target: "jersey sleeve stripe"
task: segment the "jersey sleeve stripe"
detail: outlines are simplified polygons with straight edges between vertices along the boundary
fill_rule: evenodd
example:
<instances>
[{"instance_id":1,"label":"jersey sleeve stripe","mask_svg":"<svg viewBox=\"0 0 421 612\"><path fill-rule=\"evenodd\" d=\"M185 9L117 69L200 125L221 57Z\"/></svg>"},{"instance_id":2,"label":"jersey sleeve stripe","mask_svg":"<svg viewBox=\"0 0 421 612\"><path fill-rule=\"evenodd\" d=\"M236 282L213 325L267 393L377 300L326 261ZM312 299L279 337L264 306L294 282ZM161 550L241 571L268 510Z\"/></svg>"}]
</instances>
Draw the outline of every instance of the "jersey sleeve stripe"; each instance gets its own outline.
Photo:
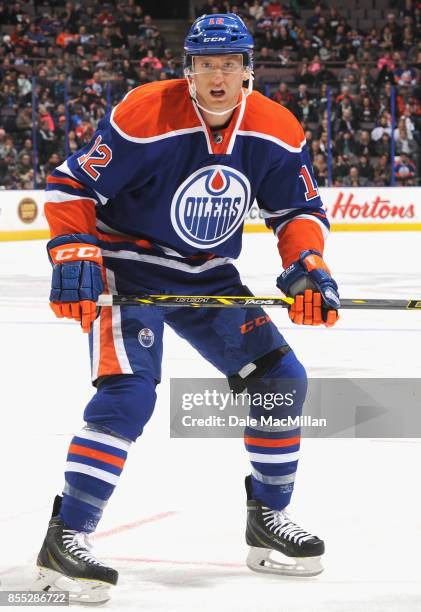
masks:
<instances>
[{"instance_id":1,"label":"jersey sleeve stripe","mask_svg":"<svg viewBox=\"0 0 421 612\"><path fill-rule=\"evenodd\" d=\"M79 181L77 179L71 171L68 165L67 161L65 161L53 171L47 180L46 191L52 189L51 185L57 184L61 186L65 185L69 187L74 183L74 187L79 186L79 189L83 190L84 197L94 197L97 202L103 205L107 203L108 199L97 191L90 187L88 187Z\"/></svg>"},{"instance_id":2,"label":"jersey sleeve stripe","mask_svg":"<svg viewBox=\"0 0 421 612\"><path fill-rule=\"evenodd\" d=\"M300 214L287 221L285 221L275 228L274 229L275 234L279 235L282 228L292 221L301 220L305 220L310 221L319 225L320 229L322 230L322 234L325 240L329 235L329 223L326 218L323 221L318 218L312 214Z\"/></svg>"},{"instance_id":3,"label":"jersey sleeve stripe","mask_svg":"<svg viewBox=\"0 0 421 612\"><path fill-rule=\"evenodd\" d=\"M46 197L52 201L55 197L59 201L72 199L76 196L85 199L92 199L96 203L97 201L90 190L84 189L84 186L76 187L61 183L49 182L46 186ZM62 197L61 197L57 194L62 194Z\"/></svg>"},{"instance_id":4,"label":"jersey sleeve stripe","mask_svg":"<svg viewBox=\"0 0 421 612\"><path fill-rule=\"evenodd\" d=\"M47 179L47 184L54 184L52 183L66 185L73 187L77 189L83 189L83 185L77 181L70 178L63 178L58 176L52 175L50 175Z\"/></svg>"},{"instance_id":5,"label":"jersey sleeve stripe","mask_svg":"<svg viewBox=\"0 0 421 612\"><path fill-rule=\"evenodd\" d=\"M265 210L263 216L265 223L268 228L273 230L275 234L278 233L280 228L287 223L294 219L303 218L308 218L320 223L322 223L326 230L329 231L330 225L325 213L322 208L315 209L310 207L301 207L297 208L286 209L285 211L275 211L271 214L266 214L272 212Z\"/></svg>"},{"instance_id":6,"label":"jersey sleeve stripe","mask_svg":"<svg viewBox=\"0 0 421 612\"><path fill-rule=\"evenodd\" d=\"M301 211L304 209L301 207L295 207L297 208L292 208L277 210L274 211L266 209L260 208L261 213L263 219L272 219L272 217L275 223L275 218L283 217L292 213L295 213L295 211Z\"/></svg>"},{"instance_id":7,"label":"jersey sleeve stripe","mask_svg":"<svg viewBox=\"0 0 421 612\"><path fill-rule=\"evenodd\" d=\"M85 200L89 200L94 204L97 202L94 198L86 196L84 192L76 193L75 195L74 191L70 193L63 189L58 190L56 189L49 189L49 187L46 191L46 197L48 202L53 203L61 204L65 205L68 201Z\"/></svg>"}]
</instances>

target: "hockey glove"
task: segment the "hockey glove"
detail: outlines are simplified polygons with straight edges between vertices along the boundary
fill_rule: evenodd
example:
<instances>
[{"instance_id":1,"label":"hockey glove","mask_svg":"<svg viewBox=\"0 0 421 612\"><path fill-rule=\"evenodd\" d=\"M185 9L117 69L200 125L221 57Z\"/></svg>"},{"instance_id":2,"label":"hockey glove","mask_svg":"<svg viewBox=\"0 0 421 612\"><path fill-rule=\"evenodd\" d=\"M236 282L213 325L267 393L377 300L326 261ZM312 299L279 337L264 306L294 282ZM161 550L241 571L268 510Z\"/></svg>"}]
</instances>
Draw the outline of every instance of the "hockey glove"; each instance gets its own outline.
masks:
<instances>
[{"instance_id":1,"label":"hockey glove","mask_svg":"<svg viewBox=\"0 0 421 612\"><path fill-rule=\"evenodd\" d=\"M101 272L102 258L100 249L94 236L87 234L70 234L56 237L47 243L47 248L50 260L53 266L52 283L50 298L50 305L56 316L60 318L64 317L74 319L81 322L83 332L89 332L97 314L96 301L104 289Z\"/></svg>"},{"instance_id":2,"label":"hockey glove","mask_svg":"<svg viewBox=\"0 0 421 612\"><path fill-rule=\"evenodd\" d=\"M298 261L291 264L277 279L277 287L286 295L295 299L294 303L289 309L290 318L295 324L314 325L324 324L327 328L333 326L339 318L338 311L340 304L338 288L319 252L308 250L301 253Z\"/></svg>"}]
</instances>

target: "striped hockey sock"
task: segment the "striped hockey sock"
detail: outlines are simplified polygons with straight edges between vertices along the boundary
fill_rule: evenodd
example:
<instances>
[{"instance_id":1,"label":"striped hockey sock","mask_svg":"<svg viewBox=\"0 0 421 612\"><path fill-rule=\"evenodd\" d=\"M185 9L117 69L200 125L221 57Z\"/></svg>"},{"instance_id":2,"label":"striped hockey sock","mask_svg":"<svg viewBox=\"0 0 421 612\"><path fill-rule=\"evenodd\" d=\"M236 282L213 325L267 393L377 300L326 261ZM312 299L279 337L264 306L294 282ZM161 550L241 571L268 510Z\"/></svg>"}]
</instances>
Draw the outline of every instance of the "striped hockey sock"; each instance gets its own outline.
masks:
<instances>
[{"instance_id":1,"label":"striped hockey sock","mask_svg":"<svg viewBox=\"0 0 421 612\"><path fill-rule=\"evenodd\" d=\"M264 431L248 427L245 431L244 440L252 466L252 483L253 497L272 509L281 509L286 507L290 502L293 490L298 461L300 444L300 429L288 431Z\"/></svg>"},{"instance_id":2,"label":"striped hockey sock","mask_svg":"<svg viewBox=\"0 0 421 612\"><path fill-rule=\"evenodd\" d=\"M253 498L272 509L280 510L289 505L293 491L299 456L301 433L299 418L302 414L302 409L307 389L307 379L305 371L293 352L289 351L280 359L259 379L250 382L247 390L261 400L252 404L250 408L250 416L256 420L256 424L245 429L244 440L252 467L251 481ZM267 423L267 416L272 416L272 424ZM266 399L271 399L273 404L266 406ZM274 404L277 395L279 402ZM262 421L263 416L266 420Z\"/></svg>"},{"instance_id":3,"label":"striped hockey sock","mask_svg":"<svg viewBox=\"0 0 421 612\"><path fill-rule=\"evenodd\" d=\"M77 531L91 532L95 530L104 508L116 485L125 463L130 445L130 441L105 433L84 427L70 442L65 471L65 486L63 492L63 499L59 515L68 527Z\"/></svg>"}]
</instances>

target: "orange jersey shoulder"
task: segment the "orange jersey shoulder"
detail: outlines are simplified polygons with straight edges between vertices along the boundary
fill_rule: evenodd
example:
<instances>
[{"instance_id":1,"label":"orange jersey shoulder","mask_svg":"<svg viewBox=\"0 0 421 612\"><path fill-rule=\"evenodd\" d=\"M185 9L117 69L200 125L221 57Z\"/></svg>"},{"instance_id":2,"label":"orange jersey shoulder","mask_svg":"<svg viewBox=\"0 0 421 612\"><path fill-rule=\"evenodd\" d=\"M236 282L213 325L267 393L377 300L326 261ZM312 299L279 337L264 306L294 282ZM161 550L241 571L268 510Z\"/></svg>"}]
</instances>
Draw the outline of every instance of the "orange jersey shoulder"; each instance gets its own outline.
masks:
<instances>
[{"instance_id":1,"label":"orange jersey shoulder","mask_svg":"<svg viewBox=\"0 0 421 612\"><path fill-rule=\"evenodd\" d=\"M190 101L187 81L183 78L169 81L155 82L140 86L129 92L126 96L113 110L110 120L112 125L121 135L129 139L152 139L176 131L201 127L200 121Z\"/></svg>"},{"instance_id":2,"label":"orange jersey shoulder","mask_svg":"<svg viewBox=\"0 0 421 612\"><path fill-rule=\"evenodd\" d=\"M259 133L276 139L293 149L301 149L305 140L303 129L296 117L287 109L281 105L271 100L258 92L254 91L247 99L247 108L242 125L240 129L243 131Z\"/></svg>"}]
</instances>

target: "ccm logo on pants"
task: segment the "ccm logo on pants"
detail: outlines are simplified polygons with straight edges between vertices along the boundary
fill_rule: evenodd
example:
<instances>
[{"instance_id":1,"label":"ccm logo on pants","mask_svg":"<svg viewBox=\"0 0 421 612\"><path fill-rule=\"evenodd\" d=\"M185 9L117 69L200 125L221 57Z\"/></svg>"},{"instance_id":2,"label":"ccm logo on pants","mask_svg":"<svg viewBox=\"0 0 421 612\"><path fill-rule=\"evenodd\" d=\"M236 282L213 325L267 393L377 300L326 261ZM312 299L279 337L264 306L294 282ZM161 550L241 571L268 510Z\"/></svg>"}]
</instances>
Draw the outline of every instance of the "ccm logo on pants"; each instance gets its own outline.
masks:
<instances>
[{"instance_id":1,"label":"ccm logo on pants","mask_svg":"<svg viewBox=\"0 0 421 612\"><path fill-rule=\"evenodd\" d=\"M245 334L250 332L254 330L256 327L259 327L271 321L270 317L267 315L265 316L261 316L247 322L243 324L240 328L241 334Z\"/></svg>"}]
</instances>

